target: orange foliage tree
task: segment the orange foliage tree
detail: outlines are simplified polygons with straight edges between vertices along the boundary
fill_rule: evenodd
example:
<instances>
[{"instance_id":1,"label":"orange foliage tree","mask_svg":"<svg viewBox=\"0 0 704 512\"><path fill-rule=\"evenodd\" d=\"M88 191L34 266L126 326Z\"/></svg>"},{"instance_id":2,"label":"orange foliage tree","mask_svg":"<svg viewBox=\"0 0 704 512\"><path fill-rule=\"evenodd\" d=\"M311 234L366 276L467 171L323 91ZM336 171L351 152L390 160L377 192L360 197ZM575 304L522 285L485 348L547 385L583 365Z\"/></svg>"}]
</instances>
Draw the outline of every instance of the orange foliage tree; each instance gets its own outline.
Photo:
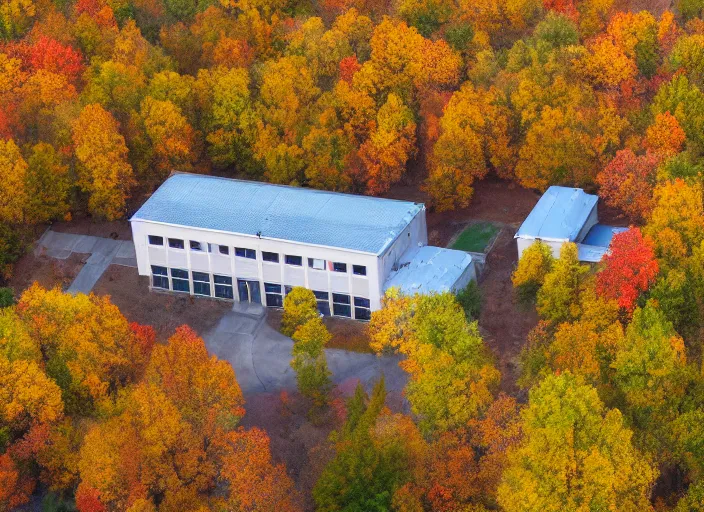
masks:
<instances>
[{"instance_id":1,"label":"orange foliage tree","mask_svg":"<svg viewBox=\"0 0 704 512\"><path fill-rule=\"evenodd\" d=\"M633 219L638 220L645 219L653 207L653 192L655 185L657 170L660 158L652 153L637 155L630 149L625 149L617 152L615 156L597 176L597 182L602 196L608 204L622 210Z\"/></svg>"}]
</instances>

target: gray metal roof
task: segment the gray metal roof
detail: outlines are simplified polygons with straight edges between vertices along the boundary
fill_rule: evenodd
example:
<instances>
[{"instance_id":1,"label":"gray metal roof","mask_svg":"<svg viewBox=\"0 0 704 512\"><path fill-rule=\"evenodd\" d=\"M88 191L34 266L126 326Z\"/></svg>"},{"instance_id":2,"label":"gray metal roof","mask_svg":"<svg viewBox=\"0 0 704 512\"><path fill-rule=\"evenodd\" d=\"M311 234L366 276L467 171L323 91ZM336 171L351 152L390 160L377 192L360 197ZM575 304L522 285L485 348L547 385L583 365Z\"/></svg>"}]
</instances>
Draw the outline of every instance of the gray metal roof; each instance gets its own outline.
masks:
<instances>
[{"instance_id":1,"label":"gray metal roof","mask_svg":"<svg viewBox=\"0 0 704 512\"><path fill-rule=\"evenodd\" d=\"M384 291L394 287L399 288L404 294L411 295L418 293L439 293L451 291L453 287L472 263L472 256L466 252L430 246L411 248L403 254L399 261L399 269L391 272L383 287Z\"/></svg>"},{"instance_id":2,"label":"gray metal roof","mask_svg":"<svg viewBox=\"0 0 704 512\"><path fill-rule=\"evenodd\" d=\"M538 238L548 240L562 240L575 241L599 198L595 195L586 194L582 189L556 186L551 186L546 191L521 226L515 236L517 238Z\"/></svg>"},{"instance_id":3,"label":"gray metal roof","mask_svg":"<svg viewBox=\"0 0 704 512\"><path fill-rule=\"evenodd\" d=\"M130 219L249 235L352 250L380 255L425 206L417 203L323 191L193 174L178 173L171 175Z\"/></svg>"}]
</instances>

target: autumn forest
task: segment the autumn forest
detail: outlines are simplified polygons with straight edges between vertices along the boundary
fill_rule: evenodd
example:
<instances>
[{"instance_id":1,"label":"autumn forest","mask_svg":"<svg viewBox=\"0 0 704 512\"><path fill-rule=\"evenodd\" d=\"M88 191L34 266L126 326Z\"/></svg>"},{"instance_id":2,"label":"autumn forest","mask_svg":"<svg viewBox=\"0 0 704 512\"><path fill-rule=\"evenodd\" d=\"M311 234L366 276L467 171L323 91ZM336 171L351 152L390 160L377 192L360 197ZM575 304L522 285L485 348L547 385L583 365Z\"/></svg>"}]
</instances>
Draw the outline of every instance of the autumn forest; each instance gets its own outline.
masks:
<instances>
[{"instance_id":1,"label":"autumn forest","mask_svg":"<svg viewBox=\"0 0 704 512\"><path fill-rule=\"evenodd\" d=\"M267 429L240 425L248 407L230 363L209 354L198 332L185 325L163 338L150 326L132 322L106 296L67 294L35 284L17 294L0 288L0 511L16 510L41 494L43 510L91 512L208 511L522 511L704 511L704 0L249 0L0 0L0 286L9 283L17 264L49 223L84 216L99 222L124 219L175 170L372 195L389 195L406 179L420 190L430 211L448 215L473 203L477 183L486 178L541 192L551 185L576 186L595 194L631 228L614 237L609 253L599 265L580 264L575 244L565 244L558 258L540 241L526 250L511 274L512 301L538 319L521 348L514 393L502 393L502 374L478 321L479 290L414 297L391 291L366 327L370 352L399 356L408 381L403 394L408 411L390 409L383 377L371 391L359 387L346 398L334 393L323 349L331 337L317 315L315 297L300 290L286 296L281 331L294 340L292 363L311 424L331 427L323 444L310 449L316 481L301 484L272 452Z\"/></svg>"}]
</instances>

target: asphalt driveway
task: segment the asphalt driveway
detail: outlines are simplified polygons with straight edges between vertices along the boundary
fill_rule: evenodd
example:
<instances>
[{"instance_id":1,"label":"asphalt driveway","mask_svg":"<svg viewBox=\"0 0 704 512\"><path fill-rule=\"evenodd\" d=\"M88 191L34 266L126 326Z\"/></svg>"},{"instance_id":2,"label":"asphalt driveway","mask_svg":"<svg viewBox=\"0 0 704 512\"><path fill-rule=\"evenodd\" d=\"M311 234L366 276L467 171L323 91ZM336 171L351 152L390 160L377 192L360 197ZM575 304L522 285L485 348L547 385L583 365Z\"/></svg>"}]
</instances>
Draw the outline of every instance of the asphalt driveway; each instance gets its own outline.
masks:
<instances>
[{"instance_id":1,"label":"asphalt driveway","mask_svg":"<svg viewBox=\"0 0 704 512\"><path fill-rule=\"evenodd\" d=\"M293 344L292 340L270 327L265 320L266 310L261 306L235 303L232 311L228 312L211 331L203 335L209 352L232 363L239 383L245 395L296 389L295 372L290 368L291 353ZM385 377L387 390L391 392L401 392L407 381L407 375L398 367L399 357L378 357L373 354L359 353L336 349L326 349L327 362L335 384L341 384L358 379L369 392L382 373Z\"/></svg>"}]
</instances>

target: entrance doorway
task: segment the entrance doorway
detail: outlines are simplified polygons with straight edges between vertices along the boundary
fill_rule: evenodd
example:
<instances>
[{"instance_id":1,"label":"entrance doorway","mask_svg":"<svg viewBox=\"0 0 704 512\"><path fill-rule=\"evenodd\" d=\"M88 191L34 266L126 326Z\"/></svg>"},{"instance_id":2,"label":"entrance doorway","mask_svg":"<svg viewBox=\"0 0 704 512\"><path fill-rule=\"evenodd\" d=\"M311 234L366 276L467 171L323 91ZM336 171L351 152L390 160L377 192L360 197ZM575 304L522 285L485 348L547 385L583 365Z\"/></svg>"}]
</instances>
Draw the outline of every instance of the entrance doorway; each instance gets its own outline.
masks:
<instances>
[{"instance_id":1,"label":"entrance doorway","mask_svg":"<svg viewBox=\"0 0 704 512\"><path fill-rule=\"evenodd\" d=\"M261 294L259 281L239 279L237 279L239 298L240 302L248 302L261 304Z\"/></svg>"}]
</instances>

